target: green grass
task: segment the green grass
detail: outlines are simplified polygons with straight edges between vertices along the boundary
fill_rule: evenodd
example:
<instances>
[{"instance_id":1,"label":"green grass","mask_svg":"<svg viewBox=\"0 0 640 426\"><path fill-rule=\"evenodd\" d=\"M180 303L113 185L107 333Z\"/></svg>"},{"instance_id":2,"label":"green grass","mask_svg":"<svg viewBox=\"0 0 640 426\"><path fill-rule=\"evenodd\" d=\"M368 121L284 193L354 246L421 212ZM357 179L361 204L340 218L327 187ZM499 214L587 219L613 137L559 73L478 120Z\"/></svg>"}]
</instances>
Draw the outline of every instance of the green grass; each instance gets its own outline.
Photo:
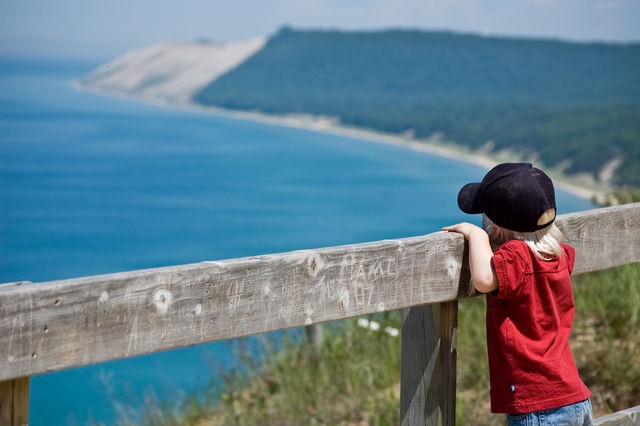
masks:
<instances>
[{"instance_id":1,"label":"green grass","mask_svg":"<svg viewBox=\"0 0 640 426\"><path fill-rule=\"evenodd\" d=\"M483 424L490 425L504 423L504 416L490 414L489 377L488 362L486 346L485 311L486 303L484 297L469 298L459 301L458 326L457 394L456 403L456 424L461 425Z\"/></svg>"},{"instance_id":2,"label":"green grass","mask_svg":"<svg viewBox=\"0 0 640 426\"><path fill-rule=\"evenodd\" d=\"M122 419L121 424L169 425L188 424L209 425L272 424L387 425L399 423L400 339L381 331L388 326L400 328L401 312L395 311L374 316L382 325L381 330L373 331L359 327L354 319L324 325L324 344L315 350L310 343L298 343L286 338L277 350L274 342L262 338L263 355L259 360L248 356L247 340L236 340L235 345L242 367L225 374L222 386L212 386L206 391L188 396L179 401L161 402L150 400L142 414ZM608 270L580 275L573 278L576 313L571 345L582 378L593 393L592 400L596 416L637 405L637 397L640 393L640 363L638 359L640 339L640 262ZM489 389L484 320L485 302L482 296L459 302L457 397L456 419L458 425L487 424L504 424L504 416L489 413Z\"/></svg>"},{"instance_id":3,"label":"green grass","mask_svg":"<svg viewBox=\"0 0 640 426\"><path fill-rule=\"evenodd\" d=\"M579 276L575 280L576 320L575 320L572 346L581 376L594 395L592 399L594 410L601 412L617 411L637 405L640 391L640 265L636 263L604 271L600 271Z\"/></svg>"},{"instance_id":4,"label":"green grass","mask_svg":"<svg viewBox=\"0 0 640 426\"><path fill-rule=\"evenodd\" d=\"M354 319L339 322L324 327L324 344L315 350L311 344L290 344L286 342L283 351L267 353L263 371L255 365L249 365L245 373L238 373L244 382L248 375L251 379L249 387L235 386L234 380L222 395L215 414L213 424L348 424L364 422L375 425L398 424L399 418L400 339L381 331L373 331L360 328ZM397 327L399 323L399 312L392 312L375 317L382 325L381 330L390 325Z\"/></svg>"}]
</instances>

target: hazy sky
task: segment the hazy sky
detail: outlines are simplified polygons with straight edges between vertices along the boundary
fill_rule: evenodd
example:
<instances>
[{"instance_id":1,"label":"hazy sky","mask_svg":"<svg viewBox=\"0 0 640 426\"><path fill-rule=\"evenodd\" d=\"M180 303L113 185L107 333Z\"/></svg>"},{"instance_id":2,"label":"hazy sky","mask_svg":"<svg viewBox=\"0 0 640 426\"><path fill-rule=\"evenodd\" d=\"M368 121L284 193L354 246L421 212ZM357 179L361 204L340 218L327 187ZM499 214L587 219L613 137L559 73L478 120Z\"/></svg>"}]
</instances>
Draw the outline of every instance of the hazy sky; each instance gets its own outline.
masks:
<instances>
[{"instance_id":1,"label":"hazy sky","mask_svg":"<svg viewBox=\"0 0 640 426\"><path fill-rule=\"evenodd\" d=\"M640 41L640 0L338 0L64 0L0 0L0 54L77 57L109 60L131 48L168 41L206 38L221 42L244 39L260 35L271 35L284 24L299 28L379 29L393 27L429 29L444 29L485 34L549 37L573 40Z\"/></svg>"}]
</instances>

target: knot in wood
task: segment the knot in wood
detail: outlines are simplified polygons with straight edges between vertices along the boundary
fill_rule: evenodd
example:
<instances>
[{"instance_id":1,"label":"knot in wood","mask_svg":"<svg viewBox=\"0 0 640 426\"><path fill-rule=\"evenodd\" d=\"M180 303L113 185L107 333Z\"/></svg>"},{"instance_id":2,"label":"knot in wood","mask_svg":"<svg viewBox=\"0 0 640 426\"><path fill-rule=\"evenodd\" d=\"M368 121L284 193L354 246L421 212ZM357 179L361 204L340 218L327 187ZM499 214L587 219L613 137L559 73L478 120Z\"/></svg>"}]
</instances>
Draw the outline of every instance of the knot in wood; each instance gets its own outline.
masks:
<instances>
[{"instance_id":1,"label":"knot in wood","mask_svg":"<svg viewBox=\"0 0 640 426\"><path fill-rule=\"evenodd\" d=\"M446 263L446 267L449 278L453 278L458 277L461 271L461 263L456 259L452 257L448 259Z\"/></svg>"},{"instance_id":2,"label":"knot in wood","mask_svg":"<svg viewBox=\"0 0 640 426\"><path fill-rule=\"evenodd\" d=\"M316 278L318 274L323 267L324 266L324 262L319 254L315 253L307 257L307 270L309 274L312 278Z\"/></svg>"},{"instance_id":3,"label":"knot in wood","mask_svg":"<svg viewBox=\"0 0 640 426\"><path fill-rule=\"evenodd\" d=\"M155 310L159 315L163 315L167 313L171 304L172 300L172 293L165 289L159 289L153 294L152 301L152 305Z\"/></svg>"},{"instance_id":4,"label":"knot in wood","mask_svg":"<svg viewBox=\"0 0 640 426\"><path fill-rule=\"evenodd\" d=\"M338 290L338 299L339 303L343 309L347 309L349 305L349 301L350 297L348 289L345 287L343 287Z\"/></svg>"}]
</instances>

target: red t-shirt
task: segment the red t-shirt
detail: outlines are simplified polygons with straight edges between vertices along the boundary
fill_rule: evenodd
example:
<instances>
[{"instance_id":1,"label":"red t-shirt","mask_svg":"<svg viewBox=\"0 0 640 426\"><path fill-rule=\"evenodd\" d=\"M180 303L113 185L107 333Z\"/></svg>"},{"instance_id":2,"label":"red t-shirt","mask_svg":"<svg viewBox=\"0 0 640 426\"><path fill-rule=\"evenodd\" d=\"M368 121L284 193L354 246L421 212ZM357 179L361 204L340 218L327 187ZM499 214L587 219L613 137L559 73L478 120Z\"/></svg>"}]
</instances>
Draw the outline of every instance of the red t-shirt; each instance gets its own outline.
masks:
<instances>
[{"instance_id":1,"label":"red t-shirt","mask_svg":"<svg viewBox=\"0 0 640 426\"><path fill-rule=\"evenodd\" d=\"M562 244L563 255L558 259L544 261L536 257L527 244L518 240L512 240L499 247L494 254L492 260L496 273L499 287L497 291L487 295L487 306L486 321L491 391L491 412L515 414L554 408L585 400L590 397L590 392L579 377L568 341L571 332L575 309L570 277L576 253L572 247Z\"/></svg>"}]
</instances>

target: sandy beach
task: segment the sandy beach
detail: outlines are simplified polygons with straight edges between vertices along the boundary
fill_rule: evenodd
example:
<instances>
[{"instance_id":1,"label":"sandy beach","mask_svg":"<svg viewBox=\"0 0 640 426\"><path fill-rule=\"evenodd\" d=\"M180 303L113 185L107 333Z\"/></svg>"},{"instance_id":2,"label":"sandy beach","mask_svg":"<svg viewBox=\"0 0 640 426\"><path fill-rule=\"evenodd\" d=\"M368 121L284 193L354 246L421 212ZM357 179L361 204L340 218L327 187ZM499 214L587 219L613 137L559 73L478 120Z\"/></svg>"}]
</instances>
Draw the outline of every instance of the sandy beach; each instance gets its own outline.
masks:
<instances>
[{"instance_id":1,"label":"sandy beach","mask_svg":"<svg viewBox=\"0 0 640 426\"><path fill-rule=\"evenodd\" d=\"M75 81L74 88L102 95L166 107L191 110L196 112L217 115L240 120L255 121L271 125L282 126L326 133L378 143L387 144L469 163L489 169L502 162L526 161L536 161L521 158L509 152L495 153L472 151L460 145L435 137L428 139L419 139L409 135L393 134L367 129L357 128L343 125L335 118L302 114L275 115L249 111L230 110L218 107L200 105L189 101L168 101L162 98L141 95L123 91L109 90L87 86ZM550 175L558 188L584 199L604 200L611 188L585 176L568 176L557 170L536 164Z\"/></svg>"}]
</instances>

